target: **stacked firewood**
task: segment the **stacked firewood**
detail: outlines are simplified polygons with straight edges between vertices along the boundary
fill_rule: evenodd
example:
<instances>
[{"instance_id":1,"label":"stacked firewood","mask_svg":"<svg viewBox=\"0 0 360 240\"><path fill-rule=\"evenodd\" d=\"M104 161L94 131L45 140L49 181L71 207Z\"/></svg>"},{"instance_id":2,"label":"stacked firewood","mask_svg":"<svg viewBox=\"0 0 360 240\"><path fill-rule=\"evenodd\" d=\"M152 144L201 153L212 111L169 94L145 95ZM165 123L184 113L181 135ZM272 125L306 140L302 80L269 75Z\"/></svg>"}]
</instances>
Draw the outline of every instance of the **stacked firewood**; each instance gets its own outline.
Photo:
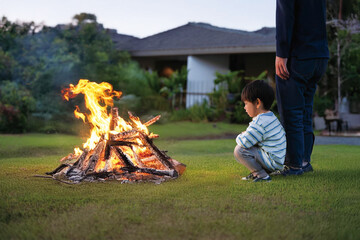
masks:
<instances>
[{"instance_id":1,"label":"stacked firewood","mask_svg":"<svg viewBox=\"0 0 360 240\"><path fill-rule=\"evenodd\" d=\"M78 183L84 181L94 181L119 180L122 182L128 182L151 181L156 183L160 183L169 179L174 179L180 176L185 170L187 166L168 156L165 151L159 150L154 144L152 139L158 137L158 135L152 134L148 134L134 124L131 130L120 132L113 132L118 122L118 108L112 108L112 119L110 125L110 131L107 138L103 137L97 144L95 148L89 151L85 149L80 156L70 154L62 159L62 164L53 171L46 173L56 180L67 183ZM156 122L161 116L157 116L142 125L148 126ZM129 118L135 122L140 120L129 112ZM146 151L137 151L138 148L146 148Z\"/></svg>"}]
</instances>

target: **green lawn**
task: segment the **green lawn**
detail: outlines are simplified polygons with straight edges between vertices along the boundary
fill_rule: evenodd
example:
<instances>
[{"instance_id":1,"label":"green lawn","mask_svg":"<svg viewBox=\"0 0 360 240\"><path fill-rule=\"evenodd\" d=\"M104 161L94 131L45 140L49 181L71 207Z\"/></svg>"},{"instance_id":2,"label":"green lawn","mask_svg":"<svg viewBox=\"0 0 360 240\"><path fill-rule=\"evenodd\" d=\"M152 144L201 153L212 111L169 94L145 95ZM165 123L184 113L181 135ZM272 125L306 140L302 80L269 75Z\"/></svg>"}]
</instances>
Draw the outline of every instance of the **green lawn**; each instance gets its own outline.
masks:
<instances>
[{"instance_id":1,"label":"green lawn","mask_svg":"<svg viewBox=\"0 0 360 240\"><path fill-rule=\"evenodd\" d=\"M178 179L157 185L152 183L124 184L117 182L93 183L84 183L76 185L67 185L53 180L32 177L36 174L42 174L59 166L59 159L69 153L75 145L80 147L82 138L64 135L0 135L0 239L360 239L360 233L360 202L359 165L360 148L356 146L315 146L313 157L314 172L298 177L274 177L271 183L254 183L241 181L240 177L248 174L247 170L235 161L232 152L236 142L232 139L214 139L214 137L242 131L244 126L224 124L204 124L178 123L178 124L153 125L152 130L161 136L155 142L160 149L167 150L170 156L187 165L187 171Z\"/></svg>"}]
</instances>

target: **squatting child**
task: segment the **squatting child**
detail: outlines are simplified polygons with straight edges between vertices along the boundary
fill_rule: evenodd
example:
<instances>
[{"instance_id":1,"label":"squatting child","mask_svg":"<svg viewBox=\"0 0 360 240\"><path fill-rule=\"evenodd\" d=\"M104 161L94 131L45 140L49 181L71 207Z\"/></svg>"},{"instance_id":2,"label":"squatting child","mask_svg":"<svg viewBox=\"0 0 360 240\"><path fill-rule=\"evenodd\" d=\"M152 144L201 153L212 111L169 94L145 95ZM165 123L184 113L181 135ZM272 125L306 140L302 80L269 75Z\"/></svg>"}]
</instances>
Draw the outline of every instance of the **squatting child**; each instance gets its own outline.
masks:
<instances>
[{"instance_id":1,"label":"squatting child","mask_svg":"<svg viewBox=\"0 0 360 240\"><path fill-rule=\"evenodd\" d=\"M236 141L237 145L234 150L234 155L237 161L245 166L251 173L247 176L242 178L242 180L251 180L254 182L271 180L269 173L283 169L286 151L286 139L285 132L280 122L270 109L271 106L274 100L274 91L270 85L261 80L257 80L251 82L244 87L241 95L241 99L244 103L246 112L252 119L247 129L236 137Z\"/></svg>"}]
</instances>

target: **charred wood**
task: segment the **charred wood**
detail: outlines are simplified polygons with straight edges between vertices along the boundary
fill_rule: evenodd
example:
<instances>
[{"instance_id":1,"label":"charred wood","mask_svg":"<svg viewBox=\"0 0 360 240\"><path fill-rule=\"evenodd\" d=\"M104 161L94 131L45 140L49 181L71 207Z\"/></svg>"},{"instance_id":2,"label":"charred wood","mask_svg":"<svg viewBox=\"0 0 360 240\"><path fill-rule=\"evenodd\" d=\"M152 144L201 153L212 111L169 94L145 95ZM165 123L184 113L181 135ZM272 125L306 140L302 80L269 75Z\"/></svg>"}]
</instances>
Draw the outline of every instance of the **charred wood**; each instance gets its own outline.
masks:
<instances>
[{"instance_id":1,"label":"charred wood","mask_svg":"<svg viewBox=\"0 0 360 240\"><path fill-rule=\"evenodd\" d=\"M132 130L121 133L111 135L110 139L114 141L127 141L132 140L138 138L138 135L139 131L134 129ZM157 134L150 133L149 138L157 138L160 136Z\"/></svg>"},{"instance_id":2,"label":"charred wood","mask_svg":"<svg viewBox=\"0 0 360 240\"><path fill-rule=\"evenodd\" d=\"M112 147L115 149L115 153L119 158L120 159L123 161L127 168L132 169L132 171L135 171L137 168L127 156L119 147Z\"/></svg>"},{"instance_id":3,"label":"charred wood","mask_svg":"<svg viewBox=\"0 0 360 240\"><path fill-rule=\"evenodd\" d=\"M80 157L78 159L73 165L73 167L81 166L82 164L82 163L87 156L88 152L87 150L84 150ZM69 172L71 170L70 168Z\"/></svg>"},{"instance_id":4,"label":"charred wood","mask_svg":"<svg viewBox=\"0 0 360 240\"><path fill-rule=\"evenodd\" d=\"M133 145L132 147L131 145L131 149L133 153L133 155L137 164L137 166L141 167L140 168L144 167L144 165L140 159L139 158L139 157L136 152Z\"/></svg>"},{"instance_id":5,"label":"charred wood","mask_svg":"<svg viewBox=\"0 0 360 240\"><path fill-rule=\"evenodd\" d=\"M117 126L119 116L118 115L118 108L112 108L111 111L112 119L111 117L110 126L110 130L114 130Z\"/></svg>"},{"instance_id":6,"label":"charred wood","mask_svg":"<svg viewBox=\"0 0 360 240\"><path fill-rule=\"evenodd\" d=\"M132 130L127 131L116 134L111 135L111 139L114 140L119 140L127 138L131 138L136 137L136 136L138 132L136 129L132 129Z\"/></svg>"},{"instance_id":7,"label":"charred wood","mask_svg":"<svg viewBox=\"0 0 360 240\"><path fill-rule=\"evenodd\" d=\"M85 174L90 171L93 171L99 158L100 158L100 154L104 151L105 145L106 147L105 141L100 141L96 147L95 147L93 155L89 158L88 165L86 169L85 170Z\"/></svg>"},{"instance_id":8,"label":"charred wood","mask_svg":"<svg viewBox=\"0 0 360 240\"><path fill-rule=\"evenodd\" d=\"M169 161L170 157L169 157L158 149L152 142L152 140L148 138L145 134L141 133L139 133L139 136L145 146L149 148L153 154L157 157L162 164L169 169L174 169L174 168L173 164Z\"/></svg>"},{"instance_id":9,"label":"charred wood","mask_svg":"<svg viewBox=\"0 0 360 240\"><path fill-rule=\"evenodd\" d=\"M140 172L152 174L162 176L164 176L177 177L177 174L175 170L174 169L170 170L160 170L149 168L140 168L136 171L139 172Z\"/></svg>"},{"instance_id":10,"label":"charred wood","mask_svg":"<svg viewBox=\"0 0 360 240\"><path fill-rule=\"evenodd\" d=\"M49 175L54 175L54 174L59 172L65 168L68 167L72 167L68 164L61 164L61 165L52 171L51 172L47 172L44 174Z\"/></svg>"},{"instance_id":11,"label":"charred wood","mask_svg":"<svg viewBox=\"0 0 360 240\"><path fill-rule=\"evenodd\" d=\"M151 133L148 137L151 139L159 138L159 136L160 135L156 134Z\"/></svg>"},{"instance_id":12,"label":"charred wood","mask_svg":"<svg viewBox=\"0 0 360 240\"><path fill-rule=\"evenodd\" d=\"M105 160L108 160L110 156L110 146L108 141L107 140L105 148L105 152L104 156Z\"/></svg>"},{"instance_id":13,"label":"charred wood","mask_svg":"<svg viewBox=\"0 0 360 240\"><path fill-rule=\"evenodd\" d=\"M134 145L138 145L137 143L133 142L123 141L119 141L109 140L108 143L109 146L126 146L130 147Z\"/></svg>"},{"instance_id":14,"label":"charred wood","mask_svg":"<svg viewBox=\"0 0 360 240\"><path fill-rule=\"evenodd\" d=\"M93 172L85 174L86 177L92 176L102 178L106 178L113 174L113 172Z\"/></svg>"},{"instance_id":15,"label":"charred wood","mask_svg":"<svg viewBox=\"0 0 360 240\"><path fill-rule=\"evenodd\" d=\"M134 116L129 110L128 113L130 120L132 120L135 124L135 122L139 122L140 121L139 117Z\"/></svg>"}]
</instances>

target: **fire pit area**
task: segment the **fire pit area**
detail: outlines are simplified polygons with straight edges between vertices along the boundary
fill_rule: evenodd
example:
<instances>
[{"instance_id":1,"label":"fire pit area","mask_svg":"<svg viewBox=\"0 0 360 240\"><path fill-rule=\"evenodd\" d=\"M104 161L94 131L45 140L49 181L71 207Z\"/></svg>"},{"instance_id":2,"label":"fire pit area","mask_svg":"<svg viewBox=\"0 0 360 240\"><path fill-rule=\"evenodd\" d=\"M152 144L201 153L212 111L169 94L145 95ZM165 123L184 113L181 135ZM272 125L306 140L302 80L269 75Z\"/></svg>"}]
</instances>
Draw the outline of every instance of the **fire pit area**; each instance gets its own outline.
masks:
<instances>
[{"instance_id":1,"label":"fire pit area","mask_svg":"<svg viewBox=\"0 0 360 240\"><path fill-rule=\"evenodd\" d=\"M56 180L67 183L79 183L83 181L90 182L112 180L118 180L122 183L150 181L151 182L160 183L166 180L178 178L187 169L185 165L168 156L165 151L159 150L152 141L160 136L150 133L147 127L159 120L160 115L155 117L144 123L141 122L140 119L129 112L129 122L126 121L118 115L118 109L113 107L113 97L120 98L122 92L114 91L110 83L94 83L82 78L76 86L72 85L62 91L63 98L67 100L80 94L84 94L86 106L90 112L89 114L81 113L77 105L74 112L75 116L82 119L86 123L90 124L91 130L90 136L83 145L83 149L75 148L73 153L61 159L62 164L53 171L46 173Z\"/></svg>"}]
</instances>

